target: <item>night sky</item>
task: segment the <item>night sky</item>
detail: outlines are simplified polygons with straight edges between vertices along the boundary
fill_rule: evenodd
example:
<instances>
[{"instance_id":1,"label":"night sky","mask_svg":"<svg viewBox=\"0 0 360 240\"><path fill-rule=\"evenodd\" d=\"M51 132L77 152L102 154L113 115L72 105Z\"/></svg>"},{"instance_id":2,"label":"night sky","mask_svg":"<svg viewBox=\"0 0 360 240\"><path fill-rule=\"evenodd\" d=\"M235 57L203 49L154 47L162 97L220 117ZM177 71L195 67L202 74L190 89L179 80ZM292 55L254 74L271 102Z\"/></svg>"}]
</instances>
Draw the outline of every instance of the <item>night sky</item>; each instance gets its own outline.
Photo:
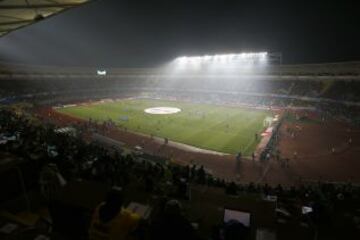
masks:
<instances>
[{"instance_id":1,"label":"night sky","mask_svg":"<svg viewBox=\"0 0 360 240\"><path fill-rule=\"evenodd\" d=\"M148 0L144 1L134 0L99 0L68 11L33 25L11 33L0 39L0 60L5 61L50 65L119 67L154 67L167 62L178 56L255 51L282 52L284 57L284 63L310 63L352 60L360 60L360 12L359 4L355 5L356 1L324 1L320 0L306 1L259 1L249 0L245 1L207 0Z\"/></svg>"}]
</instances>

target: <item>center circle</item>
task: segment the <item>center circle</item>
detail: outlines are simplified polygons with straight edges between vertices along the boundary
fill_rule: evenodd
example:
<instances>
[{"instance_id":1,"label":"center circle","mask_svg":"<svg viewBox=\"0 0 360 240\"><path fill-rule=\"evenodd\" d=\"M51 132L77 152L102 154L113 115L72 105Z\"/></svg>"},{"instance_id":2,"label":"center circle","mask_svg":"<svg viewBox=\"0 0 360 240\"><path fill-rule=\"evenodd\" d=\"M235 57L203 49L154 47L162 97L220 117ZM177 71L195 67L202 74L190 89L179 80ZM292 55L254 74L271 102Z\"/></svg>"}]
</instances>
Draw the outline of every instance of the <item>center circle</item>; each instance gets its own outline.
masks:
<instances>
[{"instance_id":1,"label":"center circle","mask_svg":"<svg viewBox=\"0 0 360 240\"><path fill-rule=\"evenodd\" d=\"M152 108L148 108L144 110L145 113L152 114L174 114L180 112L181 112L181 110L180 108L170 107L154 107Z\"/></svg>"}]
</instances>

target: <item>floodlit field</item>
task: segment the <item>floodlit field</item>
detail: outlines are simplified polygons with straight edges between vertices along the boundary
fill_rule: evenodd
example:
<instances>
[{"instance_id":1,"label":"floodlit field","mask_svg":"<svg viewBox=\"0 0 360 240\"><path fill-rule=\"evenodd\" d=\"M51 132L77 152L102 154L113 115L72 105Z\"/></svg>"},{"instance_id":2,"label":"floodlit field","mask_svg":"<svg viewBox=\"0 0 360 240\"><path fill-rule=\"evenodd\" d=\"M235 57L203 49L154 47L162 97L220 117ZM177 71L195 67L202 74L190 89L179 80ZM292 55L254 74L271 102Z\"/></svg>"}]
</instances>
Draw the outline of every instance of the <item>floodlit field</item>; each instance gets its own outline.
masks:
<instances>
[{"instance_id":1,"label":"floodlit field","mask_svg":"<svg viewBox=\"0 0 360 240\"><path fill-rule=\"evenodd\" d=\"M159 137L166 137L170 140L202 148L221 152L234 154L240 151L245 155L250 155L255 149L259 141L255 141L255 132L260 133L264 127L264 119L272 115L269 111L247 109L235 107L218 106L212 105L149 99L128 99L119 101L61 108L56 111L87 120L90 118L100 121L112 119L120 127L125 127L130 131L138 132L144 134L152 134ZM181 112L173 114L160 115L145 113L144 110L153 107L173 107L180 108Z\"/></svg>"}]
</instances>

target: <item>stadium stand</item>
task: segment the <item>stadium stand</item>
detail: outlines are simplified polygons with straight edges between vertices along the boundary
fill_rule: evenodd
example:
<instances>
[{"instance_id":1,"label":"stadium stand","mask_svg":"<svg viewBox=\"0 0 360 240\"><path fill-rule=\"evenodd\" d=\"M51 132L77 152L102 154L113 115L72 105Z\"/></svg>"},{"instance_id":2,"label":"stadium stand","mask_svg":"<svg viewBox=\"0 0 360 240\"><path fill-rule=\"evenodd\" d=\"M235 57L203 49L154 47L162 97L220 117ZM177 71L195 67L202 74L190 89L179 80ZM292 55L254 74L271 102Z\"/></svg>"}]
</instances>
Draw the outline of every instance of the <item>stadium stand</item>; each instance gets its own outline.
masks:
<instances>
[{"instance_id":1,"label":"stadium stand","mask_svg":"<svg viewBox=\"0 0 360 240\"><path fill-rule=\"evenodd\" d=\"M319 231L332 221L331 224L339 223L340 218L352 222L357 216L355 212L348 214L353 205L359 202L360 193L359 188L350 184L340 185L328 183L318 183L289 188L279 185L275 187L251 183L247 185L237 185L233 183L227 183L220 179L215 178L205 173L203 169L196 166L179 167L175 165L165 165L144 160L140 162L130 155L124 156L112 153L100 146L86 143L81 139L55 134L52 126L33 125L30 120L23 116L18 116L11 112L2 110L1 115L1 124L2 130L13 136L20 132L18 139L2 146L1 151L9 153L11 157L22 161L22 181L26 183L27 192L32 192L39 188L38 183L35 179L44 174L44 169L40 170L41 166L55 163L58 169L54 172L59 172L66 180L68 186L80 184L79 179L90 183L94 181L101 183L105 186L117 185L123 187L129 202L139 197L134 190L148 193L153 196L183 199L186 203L188 197L188 185L192 183L191 192L196 195L196 191L206 191L207 198L219 198L213 191L218 192L219 187L224 189L224 193L234 196L242 196L263 199L270 196L276 196L276 200L278 216L278 221L285 221L283 228L290 222L306 223L309 227L316 223ZM42 191L48 201L54 197L56 201L60 201L56 195L60 191L62 195L70 194L64 188L61 192L59 188L62 184L55 175L39 183L54 191L50 194ZM314 210L311 214L300 216L300 206L309 206ZM25 206L35 209L45 203L30 200ZM53 228L57 229L56 224L63 224L75 216L63 216L63 222L57 223L55 219ZM70 230L74 234L86 234L86 222L83 229ZM49 154L49 145L55 146L56 154ZM224 203L226 198L222 193L218 204ZM58 228L65 234L71 232L62 226ZM72 205L76 200L75 196L69 200ZM8 196L2 195L4 199L12 198L10 193ZM191 203L191 208L197 206L196 201ZM191 209L195 212L207 210L203 209ZM3 183L14 180L10 178L6 182L3 175ZM89 196L99 198L94 194L87 194ZM99 195L105 195L102 188ZM345 226L352 231L351 225ZM339 233L344 233L342 229L338 229ZM31 168L25 166L31 164Z\"/></svg>"},{"instance_id":2,"label":"stadium stand","mask_svg":"<svg viewBox=\"0 0 360 240\"><path fill-rule=\"evenodd\" d=\"M261 105L276 107L315 107L324 112L353 119L358 116L356 93L357 82L332 80L331 84L315 80L262 80L261 85L256 82L239 83L236 96L227 92L233 87L218 89L217 83L193 94L196 86L185 81L183 89L175 91L169 87L161 88L161 80L147 79L102 79L95 76L91 79L65 77L61 82L56 79L25 79L6 73L5 78L0 81L3 107L0 116L2 142L0 149L2 156L1 175L4 192L2 196L2 220L8 228L15 225L16 229L2 235L22 236L34 234L69 239L84 239L88 237L92 214L96 207L105 197L111 186L120 186L124 199L123 207L135 203L139 205L141 220L134 231L126 231L128 236L137 239L221 239L230 239L234 235L248 240L265 233L280 239L300 239L317 237L321 239L357 239L359 228L359 212L353 210L359 208L360 188L350 183L306 182L293 186L283 185L269 185L265 183L241 183L219 178L206 171L203 167L196 164L181 166L158 157L144 155L140 156L93 142L89 139L89 131L103 131L104 126L111 128L111 122L102 126L90 121L81 122L73 125L78 133L75 137L55 132L58 122L50 122L42 115L35 114L32 107L25 105L16 105L24 100L35 105L55 105L88 100L90 95L92 100L110 97L124 97L138 95L215 103ZM222 220L225 207L252 213L251 228L242 226L234 228ZM24 222L23 212L31 211L36 217L32 223ZM18 186L3 184L8 182L16 182ZM352 105L346 106L345 101L351 101ZM341 88L341 92L332 90Z\"/></svg>"},{"instance_id":3,"label":"stadium stand","mask_svg":"<svg viewBox=\"0 0 360 240\"><path fill-rule=\"evenodd\" d=\"M220 73L210 75L200 71L172 74L165 68L112 68L101 70L85 67L34 66L0 62L0 239L33 239L37 240L56 239L132 239L136 240L187 239L231 240L236 239L287 239L360 239L360 190L357 163L359 153L360 99L360 62L348 62L296 65L276 65L253 72L240 68L232 74ZM76 104L87 104L126 98L147 98L248 108L270 109L279 115L280 121L272 125L272 133L258 153L243 157L241 155L224 157L221 163L211 156L179 151L186 161L175 161L172 157L176 148L169 146L167 137L161 145L153 140L154 136L140 136L119 128L112 119L101 122L92 119L84 120L56 112L53 108ZM90 1L83 0L0 0L0 37L10 32ZM319 128L310 128L314 142L324 142L332 136L341 144L325 146L325 154L317 149L311 152L292 152L284 158L283 150L289 150L297 139L306 123L316 123ZM300 166L297 159L307 171L315 173L316 178L312 179L299 175L295 168ZM317 164L337 176L321 176L311 166ZM236 163L236 169L215 169L210 168L225 165L225 161ZM349 164L357 176L348 176L349 167L340 169ZM327 131L321 139L320 128ZM334 164L333 159L345 165ZM306 153L310 163L304 160ZM330 181L331 177L342 181ZM273 176L268 179L269 171Z\"/></svg>"}]
</instances>

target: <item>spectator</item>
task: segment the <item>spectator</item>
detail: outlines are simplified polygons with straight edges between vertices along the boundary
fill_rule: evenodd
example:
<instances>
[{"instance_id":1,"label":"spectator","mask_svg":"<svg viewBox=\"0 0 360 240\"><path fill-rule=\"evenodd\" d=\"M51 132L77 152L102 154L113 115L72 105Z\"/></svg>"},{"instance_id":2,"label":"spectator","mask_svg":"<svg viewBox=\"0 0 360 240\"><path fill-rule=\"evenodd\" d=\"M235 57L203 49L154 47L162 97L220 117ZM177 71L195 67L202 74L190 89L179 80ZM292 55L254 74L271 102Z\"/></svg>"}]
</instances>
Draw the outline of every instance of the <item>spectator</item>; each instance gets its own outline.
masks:
<instances>
[{"instance_id":1,"label":"spectator","mask_svg":"<svg viewBox=\"0 0 360 240\"><path fill-rule=\"evenodd\" d=\"M198 174L198 179L200 184L205 184L206 176L205 170L203 166L201 164L201 166L198 171L197 176Z\"/></svg>"},{"instance_id":2,"label":"spectator","mask_svg":"<svg viewBox=\"0 0 360 240\"><path fill-rule=\"evenodd\" d=\"M232 182L226 187L225 192L226 190L226 194L232 195L236 195L238 191L238 186L233 182Z\"/></svg>"},{"instance_id":3,"label":"spectator","mask_svg":"<svg viewBox=\"0 0 360 240\"><path fill-rule=\"evenodd\" d=\"M92 218L89 234L90 240L106 239L113 240L119 240L134 239L134 233L139 222L140 216L136 214L122 208L123 201L123 197L121 191L117 188L113 188L108 194L106 201L102 203L96 208Z\"/></svg>"},{"instance_id":4,"label":"spectator","mask_svg":"<svg viewBox=\"0 0 360 240\"><path fill-rule=\"evenodd\" d=\"M43 196L44 196L46 200L51 200L54 195L58 192L59 188L64 187L62 186L66 185L66 180L62 177L56 164L52 163L50 163L43 167L43 168L40 173L40 182L41 192Z\"/></svg>"},{"instance_id":5,"label":"spectator","mask_svg":"<svg viewBox=\"0 0 360 240\"><path fill-rule=\"evenodd\" d=\"M224 240L234 240L245 239L248 233L248 228L246 227L241 223L235 220L231 220L225 224L224 231Z\"/></svg>"},{"instance_id":6,"label":"spectator","mask_svg":"<svg viewBox=\"0 0 360 240\"><path fill-rule=\"evenodd\" d=\"M154 221L151 227L150 232L150 239L155 240L189 240L198 239L196 235L195 231L189 221L185 218L181 212L181 204L176 200L171 200L167 202L163 211L160 215L158 219Z\"/></svg>"}]
</instances>

